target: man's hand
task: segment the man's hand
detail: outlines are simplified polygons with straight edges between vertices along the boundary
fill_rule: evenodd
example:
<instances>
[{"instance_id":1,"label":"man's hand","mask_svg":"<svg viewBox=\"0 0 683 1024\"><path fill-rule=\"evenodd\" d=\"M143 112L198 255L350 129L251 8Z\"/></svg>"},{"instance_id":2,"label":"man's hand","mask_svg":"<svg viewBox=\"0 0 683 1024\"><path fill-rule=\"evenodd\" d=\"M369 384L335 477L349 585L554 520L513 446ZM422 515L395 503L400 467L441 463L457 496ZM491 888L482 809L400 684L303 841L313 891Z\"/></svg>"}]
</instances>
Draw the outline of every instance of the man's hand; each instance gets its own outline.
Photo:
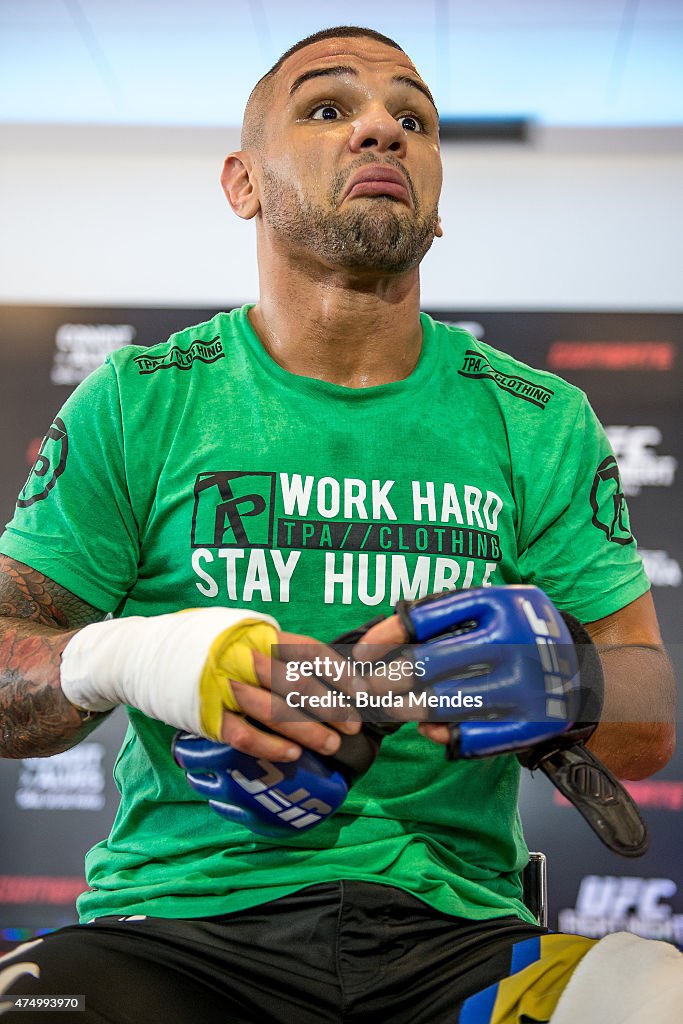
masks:
<instances>
[{"instance_id":1,"label":"man's hand","mask_svg":"<svg viewBox=\"0 0 683 1024\"><path fill-rule=\"evenodd\" d=\"M285 762L299 760L304 748L326 756L335 754L340 745L340 732L349 735L358 734L361 722L354 714L343 718L337 715L333 724L317 721L311 715L299 713L286 705L283 697L293 686L285 679L285 662L277 658L277 651L284 648L288 658L311 659L316 656L337 661L344 667L343 660L328 646L308 636L278 631L272 657L258 651L253 652L254 672L260 686L250 686L232 679L232 690L241 713L223 712L221 740L240 752L271 761ZM305 685L308 693L316 692L321 695L327 690L325 680L303 680L297 685ZM259 724L265 725L268 731L259 728Z\"/></svg>"},{"instance_id":2,"label":"man's hand","mask_svg":"<svg viewBox=\"0 0 683 1024\"><path fill-rule=\"evenodd\" d=\"M281 634L274 618L246 610L215 607L149 617L133 617L92 624L75 635L62 652L61 689L72 704L86 712L101 712L122 703L132 706L154 718L193 734L228 743L240 751L259 757L292 761L301 755L301 744L321 753L332 753L339 745L339 733L305 716L282 713L282 699L270 691L274 681L281 678L285 666L271 655L280 641L322 647L310 638ZM275 730L283 736L268 734L248 721L246 716ZM358 731L354 723L339 723L348 732Z\"/></svg>"},{"instance_id":3,"label":"man's hand","mask_svg":"<svg viewBox=\"0 0 683 1024\"><path fill-rule=\"evenodd\" d=\"M343 803L354 780L369 768L379 748L380 738L360 729L360 723L353 715L333 723L345 735L343 739L344 759L339 761L334 756L343 742L337 730L291 709L283 698L295 686L304 689L307 697L329 695L328 680L302 676L293 683L287 680L287 666L316 659L334 666L334 681L349 693L353 690L346 663L335 650L309 637L279 632L273 658L254 651L253 661L260 688L232 681L232 691L243 713L223 712L222 744L189 733L177 733L173 742L173 757L184 771L191 787L207 799L211 808L223 817L266 837L293 837L329 818ZM288 660L277 656L284 650ZM290 740L298 741L302 746L293 746Z\"/></svg>"},{"instance_id":4,"label":"man's hand","mask_svg":"<svg viewBox=\"0 0 683 1024\"><path fill-rule=\"evenodd\" d=\"M604 706L598 726L588 745L620 779L644 779L664 767L674 751L675 737L673 724L675 687L671 666L663 647L651 594L647 593L635 601L603 619L585 625L586 630L596 645L604 671L605 681ZM396 615L371 627L353 652L361 660L366 648L390 650L408 639L405 629ZM423 722L418 727L420 733L436 743L448 745L452 737L449 725Z\"/></svg>"},{"instance_id":5,"label":"man's hand","mask_svg":"<svg viewBox=\"0 0 683 1024\"><path fill-rule=\"evenodd\" d=\"M182 733L176 734L173 743L173 757L186 774L187 781L194 790L208 799L210 807L220 815L259 834L276 837L295 836L329 818L343 803L353 782L374 760L380 740L363 732L344 739L346 759L340 763L333 757L323 757L305 748L297 761L271 760L242 753L233 746ZM354 757L349 758L349 747L353 748Z\"/></svg>"},{"instance_id":6,"label":"man's hand","mask_svg":"<svg viewBox=\"0 0 683 1024\"><path fill-rule=\"evenodd\" d=\"M371 627L354 647L353 656L359 660L364 660L370 650L374 653L383 651L388 652L408 642L408 637L405 626L399 616L394 614ZM418 726L418 731L427 738L438 744L447 745L450 740L450 730L448 725L435 723L421 722Z\"/></svg>"},{"instance_id":7,"label":"man's hand","mask_svg":"<svg viewBox=\"0 0 683 1024\"><path fill-rule=\"evenodd\" d=\"M357 659L377 654L377 643L392 648L404 638L411 642L406 651L415 665L421 665L420 684L432 702L431 722L419 725L423 734L437 742L448 743L450 756L470 758L531 749L539 743L562 735L586 737L599 719L602 705L602 675L599 660L587 632L575 618L559 612L545 594L534 586L508 586L433 595L418 601L398 603L399 624L394 617L370 629L353 651ZM436 721L459 724L440 725Z\"/></svg>"}]
</instances>

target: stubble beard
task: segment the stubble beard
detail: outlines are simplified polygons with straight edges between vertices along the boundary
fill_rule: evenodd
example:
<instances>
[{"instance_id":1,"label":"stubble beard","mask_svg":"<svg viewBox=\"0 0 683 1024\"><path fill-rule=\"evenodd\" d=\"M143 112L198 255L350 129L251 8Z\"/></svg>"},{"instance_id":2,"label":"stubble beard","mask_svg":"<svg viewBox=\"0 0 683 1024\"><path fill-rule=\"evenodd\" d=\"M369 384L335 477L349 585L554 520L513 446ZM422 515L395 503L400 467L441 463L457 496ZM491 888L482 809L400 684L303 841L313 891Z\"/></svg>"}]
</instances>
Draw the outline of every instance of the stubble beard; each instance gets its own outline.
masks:
<instances>
[{"instance_id":1,"label":"stubble beard","mask_svg":"<svg viewBox=\"0 0 683 1024\"><path fill-rule=\"evenodd\" d=\"M335 178L331 191L332 200L329 210L302 197L291 186L282 182L273 171L263 168L263 215L270 228L295 247L304 249L324 262L342 268L397 273L406 272L419 264L432 244L438 223L437 207L423 214L412 184L408 182L413 202L412 210L400 202L387 197L370 198L352 201L346 209L340 210L338 206L348 179L348 172Z\"/></svg>"}]
</instances>

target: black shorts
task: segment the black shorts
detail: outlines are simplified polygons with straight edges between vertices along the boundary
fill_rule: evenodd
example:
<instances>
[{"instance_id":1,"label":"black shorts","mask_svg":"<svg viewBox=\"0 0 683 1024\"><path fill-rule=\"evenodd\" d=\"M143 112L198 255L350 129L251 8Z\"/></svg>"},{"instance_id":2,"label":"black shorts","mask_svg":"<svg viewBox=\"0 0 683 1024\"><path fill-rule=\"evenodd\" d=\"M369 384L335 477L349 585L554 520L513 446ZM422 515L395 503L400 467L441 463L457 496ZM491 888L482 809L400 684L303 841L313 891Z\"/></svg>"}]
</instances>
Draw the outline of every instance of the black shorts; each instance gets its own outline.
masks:
<instances>
[{"instance_id":1,"label":"black shorts","mask_svg":"<svg viewBox=\"0 0 683 1024\"><path fill-rule=\"evenodd\" d=\"M546 932L512 917L477 923L441 913L401 890L381 885L349 881L315 885L284 898L251 909L219 917L187 920L105 917L56 931L0 959L0 992L12 973L6 995L85 995L85 1012L59 1011L58 1024L94 1022L98 1024L280 1024L457 1024L463 1000L510 974L513 944ZM2 1022L48 1024L53 1012L0 1011ZM30 976L29 964L37 965L40 979Z\"/></svg>"}]
</instances>

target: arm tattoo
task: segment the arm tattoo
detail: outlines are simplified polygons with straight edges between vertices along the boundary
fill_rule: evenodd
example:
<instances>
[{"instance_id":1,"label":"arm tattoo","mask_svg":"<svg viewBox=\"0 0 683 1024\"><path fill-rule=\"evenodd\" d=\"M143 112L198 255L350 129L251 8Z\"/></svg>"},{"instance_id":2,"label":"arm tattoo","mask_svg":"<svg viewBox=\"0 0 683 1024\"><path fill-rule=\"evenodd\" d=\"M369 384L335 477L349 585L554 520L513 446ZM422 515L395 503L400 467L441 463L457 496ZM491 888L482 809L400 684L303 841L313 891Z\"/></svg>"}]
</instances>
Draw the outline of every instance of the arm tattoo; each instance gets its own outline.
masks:
<instances>
[{"instance_id":1,"label":"arm tattoo","mask_svg":"<svg viewBox=\"0 0 683 1024\"><path fill-rule=\"evenodd\" d=\"M103 613L94 608L34 569L0 554L0 616L26 619L60 629L74 629L104 618Z\"/></svg>"},{"instance_id":2,"label":"arm tattoo","mask_svg":"<svg viewBox=\"0 0 683 1024\"><path fill-rule=\"evenodd\" d=\"M60 685L60 665L61 653L76 629L105 617L101 612L35 570L12 559L0 555L0 756L11 757L46 756L69 748L85 737L103 716L93 716L84 724L82 714L65 698Z\"/></svg>"}]
</instances>

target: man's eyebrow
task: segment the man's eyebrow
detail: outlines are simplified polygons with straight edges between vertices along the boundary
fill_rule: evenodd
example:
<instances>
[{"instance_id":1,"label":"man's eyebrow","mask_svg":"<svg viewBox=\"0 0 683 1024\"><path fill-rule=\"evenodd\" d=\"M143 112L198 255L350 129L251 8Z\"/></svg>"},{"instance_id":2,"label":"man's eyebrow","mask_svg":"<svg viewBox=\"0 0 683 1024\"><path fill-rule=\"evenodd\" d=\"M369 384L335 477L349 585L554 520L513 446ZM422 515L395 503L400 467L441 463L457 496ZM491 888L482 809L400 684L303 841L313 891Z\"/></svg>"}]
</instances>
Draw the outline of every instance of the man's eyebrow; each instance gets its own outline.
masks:
<instances>
[{"instance_id":1,"label":"man's eyebrow","mask_svg":"<svg viewBox=\"0 0 683 1024\"><path fill-rule=\"evenodd\" d=\"M394 82L406 84L420 91L430 102L432 106L436 109L436 104L430 91L424 83L409 76L405 75L400 75L392 77Z\"/></svg>"},{"instance_id":2,"label":"man's eyebrow","mask_svg":"<svg viewBox=\"0 0 683 1024\"><path fill-rule=\"evenodd\" d=\"M289 92L291 97L306 81L325 76L339 76L350 75L358 77L358 72L351 66L338 65L330 67L314 69L305 72L298 76L292 84ZM406 84L422 93L436 109L436 104L430 91L424 83L407 75L397 75L391 80L399 84Z\"/></svg>"},{"instance_id":3,"label":"man's eyebrow","mask_svg":"<svg viewBox=\"0 0 683 1024\"><path fill-rule=\"evenodd\" d=\"M357 76L358 72L350 66L334 66L330 67L309 70L298 77L297 77L290 88L290 97L308 80L324 76L333 76L352 75Z\"/></svg>"}]
</instances>

